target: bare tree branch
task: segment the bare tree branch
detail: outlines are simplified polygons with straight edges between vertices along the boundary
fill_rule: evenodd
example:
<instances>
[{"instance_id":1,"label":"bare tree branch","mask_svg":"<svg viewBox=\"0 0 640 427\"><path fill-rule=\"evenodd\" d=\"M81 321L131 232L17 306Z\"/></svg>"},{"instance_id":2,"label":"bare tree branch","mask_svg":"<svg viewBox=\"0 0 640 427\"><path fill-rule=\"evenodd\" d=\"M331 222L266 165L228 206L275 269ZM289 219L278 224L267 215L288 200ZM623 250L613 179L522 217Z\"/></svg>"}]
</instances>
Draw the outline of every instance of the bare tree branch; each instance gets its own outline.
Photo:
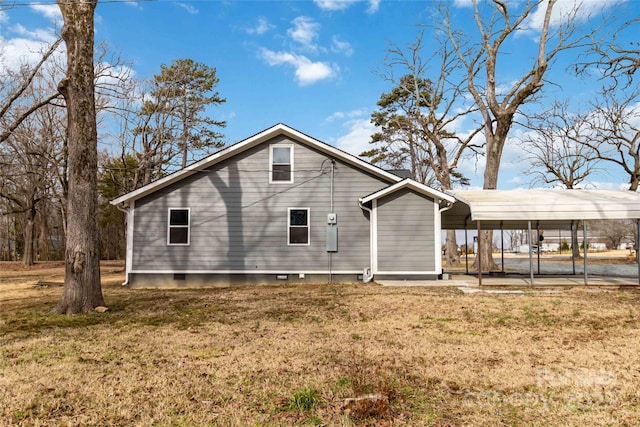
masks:
<instances>
[{"instance_id":1,"label":"bare tree branch","mask_svg":"<svg viewBox=\"0 0 640 427\"><path fill-rule=\"evenodd\" d=\"M18 87L11 93L7 100L3 102L0 108L0 119L6 119L8 113L14 106L17 101L31 85L34 79L38 74L42 67L55 52L63 40L60 38L53 43L40 60L31 70L29 74L20 82ZM42 100L34 103L31 107L23 111L16 115L0 134L0 143L4 142L13 131L31 114L39 108L49 103L60 95L56 88L53 93Z\"/></svg>"}]
</instances>

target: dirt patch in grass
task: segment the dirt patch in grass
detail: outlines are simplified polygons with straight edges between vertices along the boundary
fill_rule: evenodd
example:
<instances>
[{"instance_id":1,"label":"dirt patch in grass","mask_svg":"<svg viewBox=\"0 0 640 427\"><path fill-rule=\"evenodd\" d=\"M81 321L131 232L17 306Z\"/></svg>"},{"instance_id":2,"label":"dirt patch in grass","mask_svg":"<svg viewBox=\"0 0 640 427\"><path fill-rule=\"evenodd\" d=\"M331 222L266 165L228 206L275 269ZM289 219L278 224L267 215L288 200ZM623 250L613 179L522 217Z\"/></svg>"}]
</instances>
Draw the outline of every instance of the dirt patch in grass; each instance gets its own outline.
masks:
<instances>
[{"instance_id":1,"label":"dirt patch in grass","mask_svg":"<svg viewBox=\"0 0 640 427\"><path fill-rule=\"evenodd\" d=\"M494 295L464 295L454 289L380 287L375 285L318 285L186 290L134 290L120 287L121 273L105 273L104 295L110 311L69 317L47 314L58 300L62 288L33 286L33 281L51 281L60 271L12 282L0 277L0 425L344 425L640 425L640 293L634 290L596 293L577 290L554 294Z\"/></svg>"}]
</instances>

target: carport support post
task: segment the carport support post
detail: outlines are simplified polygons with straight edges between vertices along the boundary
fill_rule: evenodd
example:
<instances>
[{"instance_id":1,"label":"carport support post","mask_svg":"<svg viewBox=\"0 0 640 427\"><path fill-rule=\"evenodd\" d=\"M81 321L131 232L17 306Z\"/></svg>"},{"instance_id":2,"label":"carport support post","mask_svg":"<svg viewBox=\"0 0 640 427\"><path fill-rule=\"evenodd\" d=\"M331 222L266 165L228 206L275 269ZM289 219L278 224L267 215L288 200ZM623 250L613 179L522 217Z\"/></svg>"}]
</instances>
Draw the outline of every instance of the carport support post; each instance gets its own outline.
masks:
<instances>
[{"instance_id":1,"label":"carport support post","mask_svg":"<svg viewBox=\"0 0 640 427\"><path fill-rule=\"evenodd\" d=\"M540 256L542 248L541 247L540 239L539 222L538 223L536 230L537 234L536 236L537 256L537 272L539 276L540 274Z\"/></svg>"},{"instance_id":2,"label":"carport support post","mask_svg":"<svg viewBox=\"0 0 640 427\"><path fill-rule=\"evenodd\" d=\"M529 251L529 256L530 278L530 284L534 286L534 277L533 267L532 246L532 240L531 235L532 231L531 226L531 222L529 219L528 224L528 229Z\"/></svg>"},{"instance_id":3,"label":"carport support post","mask_svg":"<svg viewBox=\"0 0 640 427\"><path fill-rule=\"evenodd\" d=\"M501 265L503 274L505 272L504 263L504 232L502 224L501 225Z\"/></svg>"},{"instance_id":4,"label":"carport support post","mask_svg":"<svg viewBox=\"0 0 640 427\"><path fill-rule=\"evenodd\" d=\"M477 222L477 235L478 249L476 255L476 262L478 269L478 274L479 286L482 286L482 258L481 254L482 254L480 238L481 232L481 222L479 219Z\"/></svg>"},{"instance_id":5,"label":"carport support post","mask_svg":"<svg viewBox=\"0 0 640 427\"><path fill-rule=\"evenodd\" d=\"M584 256L583 261L584 259L584 285L586 286L588 283L587 262L588 243L587 240L587 226L586 221L583 221L583 240Z\"/></svg>"},{"instance_id":6,"label":"carport support post","mask_svg":"<svg viewBox=\"0 0 640 427\"><path fill-rule=\"evenodd\" d=\"M577 238L577 231L576 234L576 238L574 242L574 232L573 234L574 228L574 222L572 219L570 228L571 232L571 255L573 274L575 277L576 273L576 269L574 251L574 245L578 245ZM577 227L577 222L575 225L576 229Z\"/></svg>"},{"instance_id":7,"label":"carport support post","mask_svg":"<svg viewBox=\"0 0 640 427\"><path fill-rule=\"evenodd\" d=\"M636 255L638 266L638 283L640 286L640 219L637 219L637 226L636 247Z\"/></svg>"},{"instance_id":8,"label":"carport support post","mask_svg":"<svg viewBox=\"0 0 640 427\"><path fill-rule=\"evenodd\" d=\"M466 271L466 275L469 275L468 254L468 240L466 224L465 225L465 261Z\"/></svg>"}]
</instances>

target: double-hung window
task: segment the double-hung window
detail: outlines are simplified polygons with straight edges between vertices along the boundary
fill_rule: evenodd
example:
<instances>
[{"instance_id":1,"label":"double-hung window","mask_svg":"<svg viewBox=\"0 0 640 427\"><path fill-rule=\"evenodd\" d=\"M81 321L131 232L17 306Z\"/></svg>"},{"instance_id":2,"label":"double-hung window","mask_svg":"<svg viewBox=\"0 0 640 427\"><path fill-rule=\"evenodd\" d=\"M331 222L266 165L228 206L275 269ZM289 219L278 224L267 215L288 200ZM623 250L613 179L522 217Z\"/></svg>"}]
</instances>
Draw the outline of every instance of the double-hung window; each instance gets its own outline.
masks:
<instances>
[{"instance_id":1,"label":"double-hung window","mask_svg":"<svg viewBox=\"0 0 640 427\"><path fill-rule=\"evenodd\" d=\"M277 144L270 147L270 183L293 183L293 144Z\"/></svg>"},{"instance_id":2,"label":"double-hung window","mask_svg":"<svg viewBox=\"0 0 640 427\"><path fill-rule=\"evenodd\" d=\"M190 208L170 208L168 216L168 226L167 241L168 245L190 245Z\"/></svg>"},{"instance_id":3,"label":"double-hung window","mask_svg":"<svg viewBox=\"0 0 640 427\"><path fill-rule=\"evenodd\" d=\"M309 245L310 229L309 223L310 213L309 208L288 208L288 245Z\"/></svg>"}]
</instances>

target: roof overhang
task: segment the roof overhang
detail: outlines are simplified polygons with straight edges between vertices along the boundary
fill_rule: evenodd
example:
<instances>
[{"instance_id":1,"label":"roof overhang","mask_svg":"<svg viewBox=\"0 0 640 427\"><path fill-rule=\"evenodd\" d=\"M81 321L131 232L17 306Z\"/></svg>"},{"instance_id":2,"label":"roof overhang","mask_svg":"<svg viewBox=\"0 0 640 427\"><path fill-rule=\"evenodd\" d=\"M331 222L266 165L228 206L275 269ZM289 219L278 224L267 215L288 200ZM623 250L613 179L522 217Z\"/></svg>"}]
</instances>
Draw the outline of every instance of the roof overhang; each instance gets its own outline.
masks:
<instances>
[{"instance_id":1,"label":"roof overhang","mask_svg":"<svg viewBox=\"0 0 640 427\"><path fill-rule=\"evenodd\" d=\"M393 183L401 181L402 178L384 170L346 152L313 138L286 125L280 123L248 138L215 153L178 171L164 177L136 190L121 196L111 201L113 205L127 204L135 200L139 199L199 172L227 159L273 138L283 135L296 141L314 148L332 157Z\"/></svg>"},{"instance_id":2,"label":"roof overhang","mask_svg":"<svg viewBox=\"0 0 640 427\"><path fill-rule=\"evenodd\" d=\"M373 200L378 199L400 190L405 189L409 189L426 196L437 200L438 201L446 201L450 203L454 203L456 199L452 196L434 189L411 179L406 178L401 181L373 193L360 199L360 204L367 204Z\"/></svg>"},{"instance_id":3,"label":"roof overhang","mask_svg":"<svg viewBox=\"0 0 640 427\"><path fill-rule=\"evenodd\" d=\"M537 189L535 190L457 190L452 192L458 202L448 211L443 213L442 227L448 229L456 229L475 228L480 220L482 229L520 229L527 228L529 221L536 227L552 229L569 229L572 223L581 220L605 220L640 219L640 193L628 191Z\"/></svg>"}]
</instances>

